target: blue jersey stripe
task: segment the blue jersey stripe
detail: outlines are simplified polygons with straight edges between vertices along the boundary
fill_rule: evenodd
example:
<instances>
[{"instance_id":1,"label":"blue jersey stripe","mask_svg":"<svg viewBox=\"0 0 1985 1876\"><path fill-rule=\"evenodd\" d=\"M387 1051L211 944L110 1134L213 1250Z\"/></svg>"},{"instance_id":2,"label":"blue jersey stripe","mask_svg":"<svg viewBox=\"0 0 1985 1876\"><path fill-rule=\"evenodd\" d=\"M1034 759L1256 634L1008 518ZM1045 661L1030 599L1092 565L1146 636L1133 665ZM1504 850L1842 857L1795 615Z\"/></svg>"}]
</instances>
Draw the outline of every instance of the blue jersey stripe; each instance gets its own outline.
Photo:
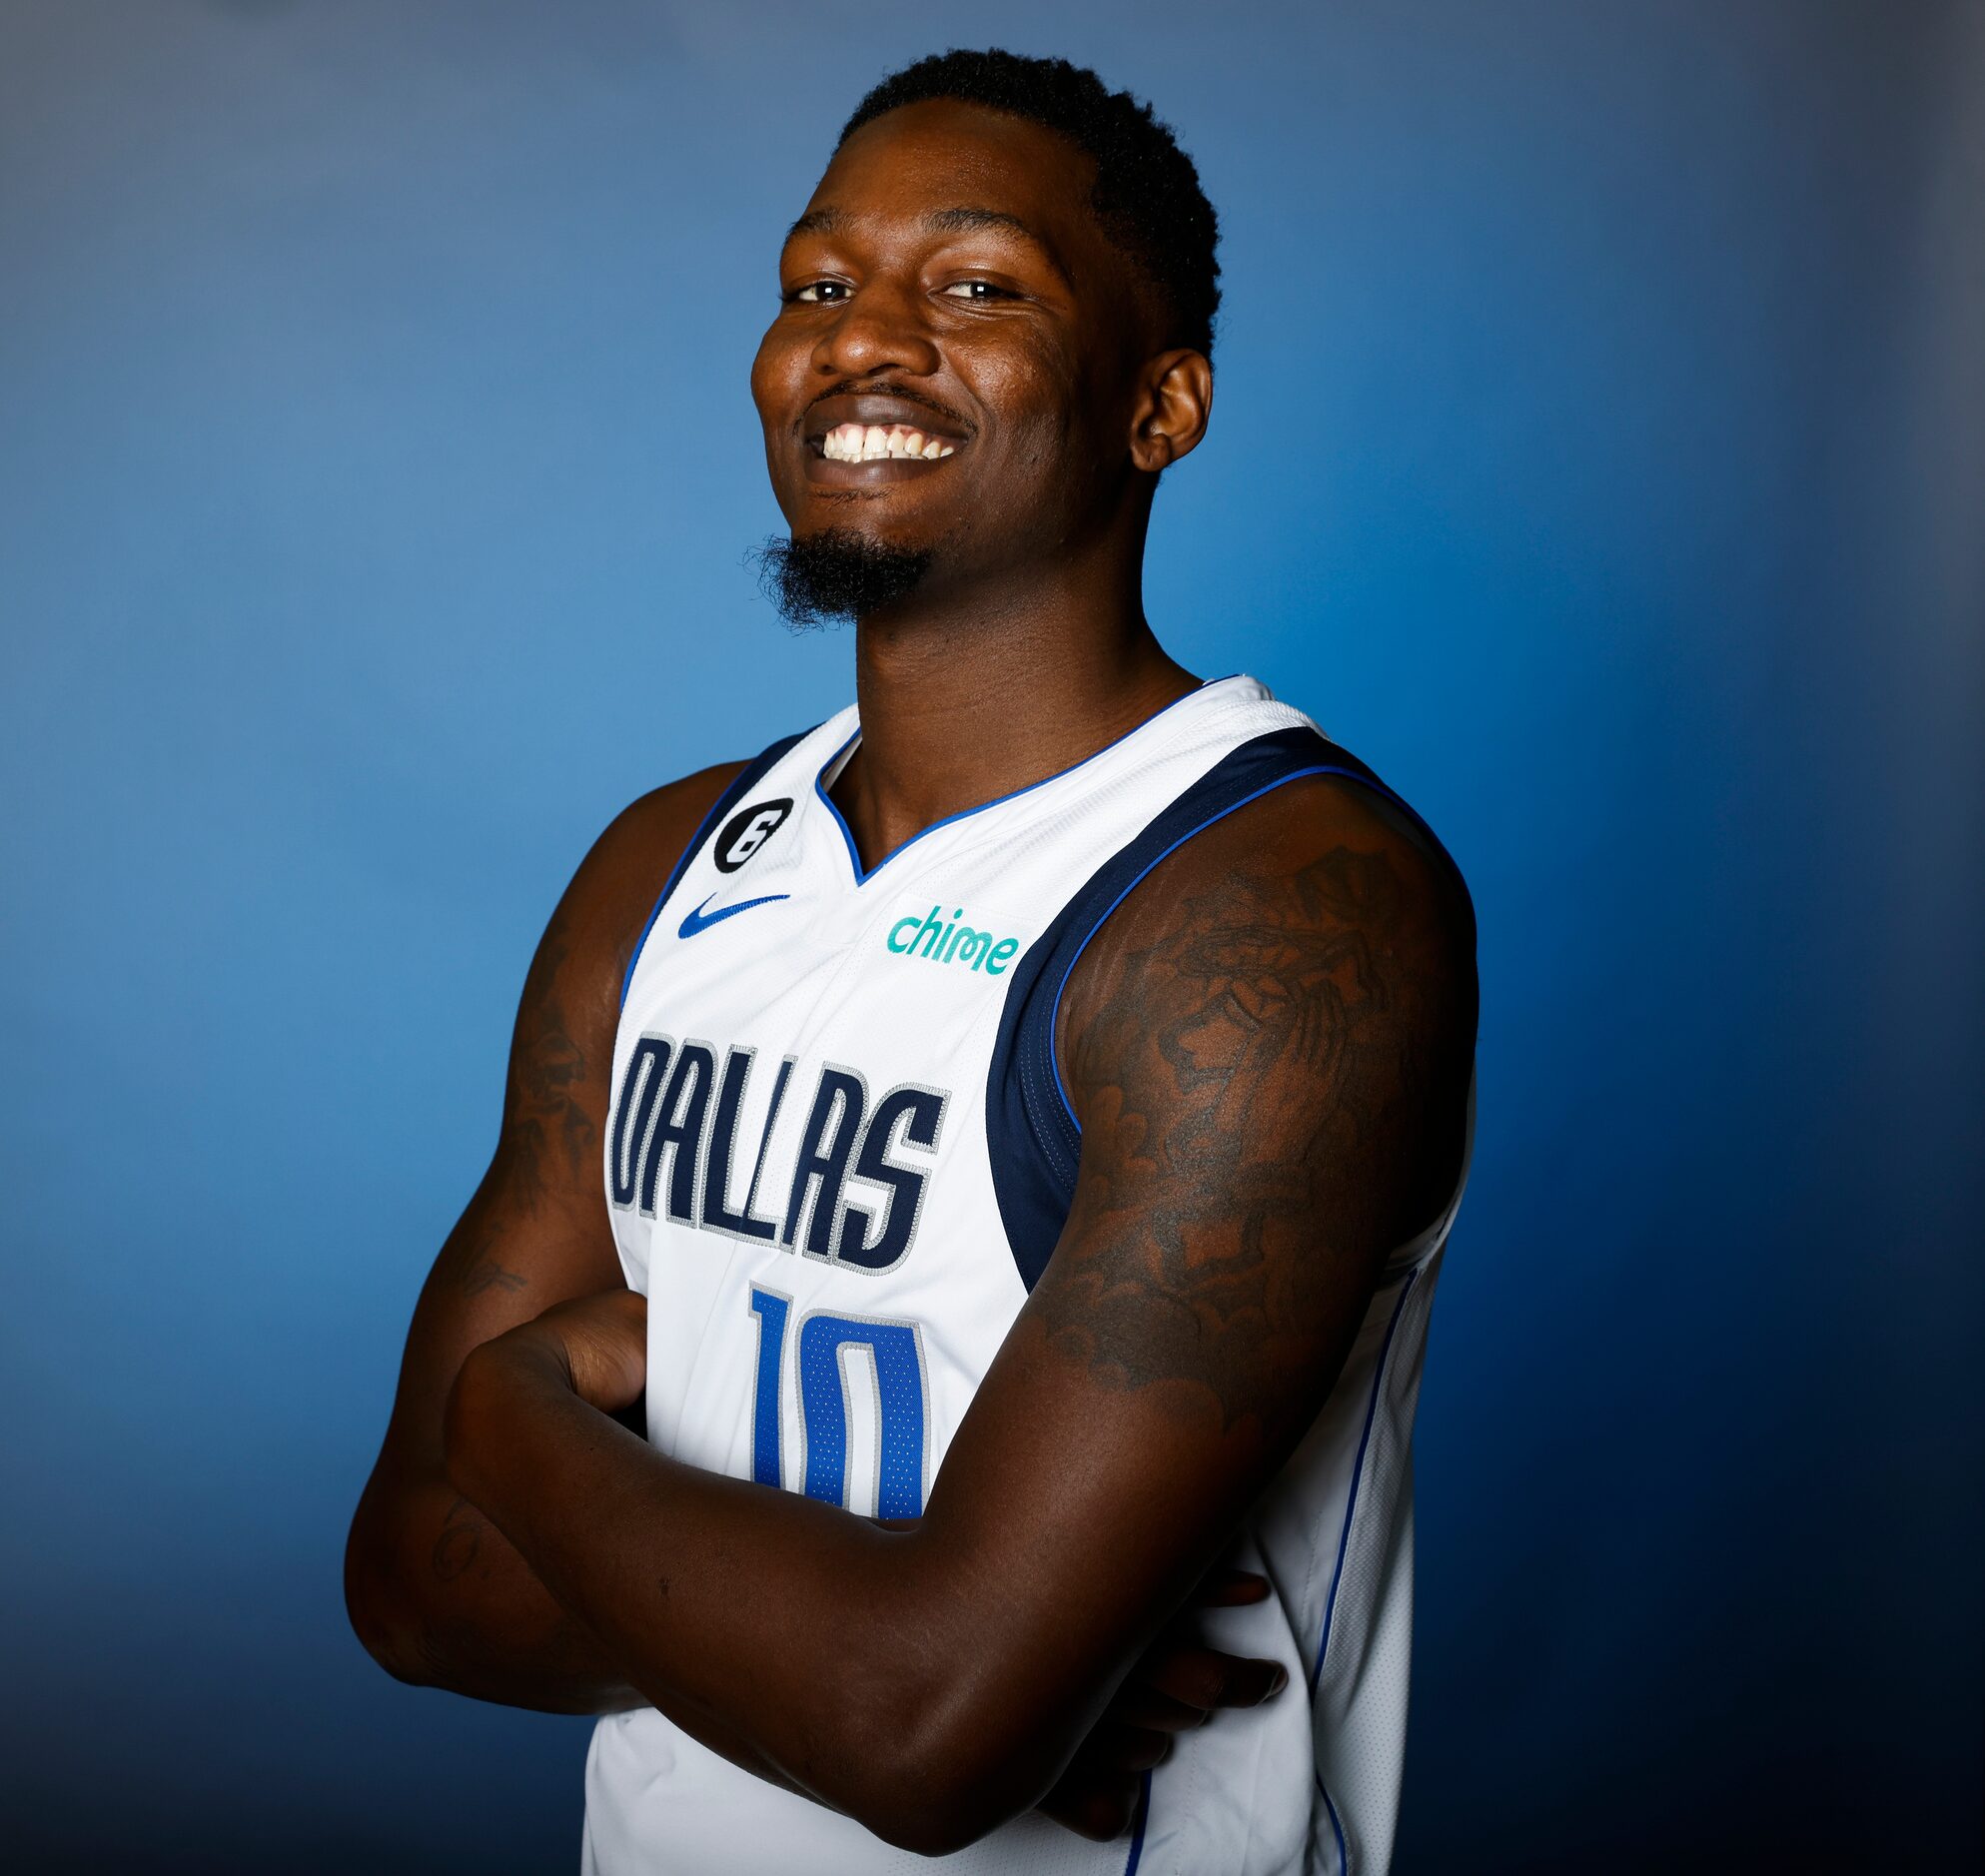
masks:
<instances>
[{"instance_id":1,"label":"blue jersey stripe","mask_svg":"<svg viewBox=\"0 0 1985 1876\"><path fill-rule=\"evenodd\" d=\"M1389 1356L1408 1297L1421 1271L1416 1266L1406 1276L1384 1339L1355 1459L1316 1659L1310 1677L1310 1690L1313 1697L1319 1684L1332 1630L1337 1599L1343 1573L1368 1443L1382 1393Z\"/></svg>"},{"instance_id":2,"label":"blue jersey stripe","mask_svg":"<svg viewBox=\"0 0 1985 1876\"><path fill-rule=\"evenodd\" d=\"M1147 1831L1152 1796L1153 1776L1149 1769L1143 1774L1138 1805L1135 1830L1123 1876L1135 1876L1141 1862Z\"/></svg>"},{"instance_id":3,"label":"blue jersey stripe","mask_svg":"<svg viewBox=\"0 0 1985 1876\"><path fill-rule=\"evenodd\" d=\"M1351 1478L1317 1655L1310 1677L1309 1692L1314 1702L1327 1652L1346 1559L1366 1453L1396 1334L1409 1295L1421 1272L1419 1266L1408 1272L1393 1311L1381 1349ZM1340 1876L1349 1876L1348 1851L1340 1817L1320 1770L1316 1781L1331 1822L1337 1849Z\"/></svg>"}]
</instances>

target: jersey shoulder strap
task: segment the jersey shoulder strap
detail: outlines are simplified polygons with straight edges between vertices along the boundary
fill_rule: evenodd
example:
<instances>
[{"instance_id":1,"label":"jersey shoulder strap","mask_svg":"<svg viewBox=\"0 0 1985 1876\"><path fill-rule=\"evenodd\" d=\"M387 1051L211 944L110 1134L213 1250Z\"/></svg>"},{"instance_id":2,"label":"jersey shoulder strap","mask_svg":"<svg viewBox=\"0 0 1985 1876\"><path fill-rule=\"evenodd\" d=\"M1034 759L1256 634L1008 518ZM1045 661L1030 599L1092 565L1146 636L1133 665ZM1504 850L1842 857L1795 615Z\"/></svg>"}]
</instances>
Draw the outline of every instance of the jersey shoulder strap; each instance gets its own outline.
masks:
<instances>
[{"instance_id":1,"label":"jersey shoulder strap","mask_svg":"<svg viewBox=\"0 0 1985 1876\"><path fill-rule=\"evenodd\" d=\"M1075 964L1108 917L1150 872L1186 842L1249 803L1293 781L1316 775L1340 775L1373 789L1406 814L1436 857L1460 879L1459 869L1426 822L1364 762L1307 724L1263 734L1241 743L1155 815L1138 834L1106 859L1066 903L1058 916L1015 964L992 1056L986 1094L987 1144L1001 1220L1022 1280L1030 1292L1045 1269L1070 1213L1082 1132L1061 1081L1054 1043L1059 1006Z\"/></svg>"}]
</instances>

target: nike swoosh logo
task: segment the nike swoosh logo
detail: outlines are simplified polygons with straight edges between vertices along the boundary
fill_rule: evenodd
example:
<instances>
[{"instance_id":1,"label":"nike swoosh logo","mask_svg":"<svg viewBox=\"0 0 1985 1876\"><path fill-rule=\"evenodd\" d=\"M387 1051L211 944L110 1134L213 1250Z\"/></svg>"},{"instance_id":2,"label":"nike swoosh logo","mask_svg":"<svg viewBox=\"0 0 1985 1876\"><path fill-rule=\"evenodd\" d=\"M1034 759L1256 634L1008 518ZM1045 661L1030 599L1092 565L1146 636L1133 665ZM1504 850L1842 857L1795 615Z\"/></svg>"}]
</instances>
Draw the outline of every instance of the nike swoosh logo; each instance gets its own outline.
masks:
<instances>
[{"instance_id":1,"label":"nike swoosh logo","mask_svg":"<svg viewBox=\"0 0 1985 1876\"><path fill-rule=\"evenodd\" d=\"M685 914L678 928L679 937L686 939L694 936L721 921L762 905L790 898L789 894L774 894L734 903L705 915L703 908L709 904L709 896L697 907Z\"/></svg>"}]
</instances>

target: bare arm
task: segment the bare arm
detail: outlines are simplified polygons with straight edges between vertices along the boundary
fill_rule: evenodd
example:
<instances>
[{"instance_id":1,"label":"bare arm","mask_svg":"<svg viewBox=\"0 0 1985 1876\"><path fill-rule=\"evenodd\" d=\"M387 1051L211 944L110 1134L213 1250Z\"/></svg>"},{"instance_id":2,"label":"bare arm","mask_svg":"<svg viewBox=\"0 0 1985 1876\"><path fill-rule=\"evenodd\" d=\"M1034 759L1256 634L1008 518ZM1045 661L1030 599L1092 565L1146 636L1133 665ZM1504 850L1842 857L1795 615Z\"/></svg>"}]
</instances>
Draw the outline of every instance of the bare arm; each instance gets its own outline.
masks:
<instances>
[{"instance_id":1,"label":"bare arm","mask_svg":"<svg viewBox=\"0 0 1985 1876\"><path fill-rule=\"evenodd\" d=\"M443 1407L471 1351L565 1302L603 1294L631 1307L611 1240L599 1157L618 997L630 949L669 870L734 768L698 774L640 800L602 834L553 913L527 976L514 1031L501 1132L492 1167L437 1260L417 1305L386 1442L351 1527L346 1588L352 1621L371 1652L399 1678L505 1703L556 1711L604 1712L646 1702L594 1628L551 1595L515 1545L449 1480L443 1459ZM1042 1808L1072 1828L1107 1835L1127 1816L1139 1769L1163 1753L1169 1735L1223 1706L1248 1705L1264 1696L1273 1665L1205 1650L1185 1628L1156 1646ZM707 1745L774 1782L788 1782L745 1736L706 1714L693 1727ZM1208 1602L1253 1601L1265 1586L1250 1577L1209 1584ZM589 1506L583 1528L610 1539L611 1526Z\"/></svg>"},{"instance_id":2,"label":"bare arm","mask_svg":"<svg viewBox=\"0 0 1985 1876\"><path fill-rule=\"evenodd\" d=\"M575 1312L582 1360L556 1317L501 1338L466 1365L449 1408L449 1459L455 1477L613 1652L641 1692L693 1732L710 1726L743 1740L785 1781L920 1851L956 1848L1036 1802L1061 1775L1134 1660L1185 1596L1327 1400L1388 1253L1438 1215L1459 1171L1475 1022L1473 927L1464 895L1367 794L1323 781L1295 784L1241 811L1158 868L1107 927L1073 984L1061 1053L1085 1136L1075 1202L1059 1248L975 1399L915 1530L889 1531L819 1502L701 1473L653 1452L604 1413L640 1386L640 1299Z\"/></svg>"},{"instance_id":3,"label":"bare arm","mask_svg":"<svg viewBox=\"0 0 1985 1876\"><path fill-rule=\"evenodd\" d=\"M668 871L736 767L704 771L643 798L614 821L582 863L547 926L527 976L514 1028L501 1127L492 1166L434 1264L416 1307L385 1444L353 1520L346 1561L347 1608L367 1648L398 1677L508 1704L589 1713L642 1702L591 1632L545 1591L527 1561L446 1477L442 1409L469 1352L561 1301L624 1287L600 1187L600 1152L619 988L629 950Z\"/></svg>"}]
</instances>

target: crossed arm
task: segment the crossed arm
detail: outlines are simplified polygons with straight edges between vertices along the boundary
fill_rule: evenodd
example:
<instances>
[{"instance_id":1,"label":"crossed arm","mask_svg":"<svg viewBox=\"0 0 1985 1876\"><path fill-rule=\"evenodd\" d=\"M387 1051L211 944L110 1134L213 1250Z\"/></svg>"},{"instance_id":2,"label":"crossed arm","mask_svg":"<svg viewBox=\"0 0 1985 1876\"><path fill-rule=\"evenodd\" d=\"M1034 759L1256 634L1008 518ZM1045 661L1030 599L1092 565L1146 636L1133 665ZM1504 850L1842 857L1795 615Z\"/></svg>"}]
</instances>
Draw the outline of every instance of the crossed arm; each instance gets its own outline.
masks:
<instances>
[{"instance_id":1,"label":"crossed arm","mask_svg":"<svg viewBox=\"0 0 1985 1876\"><path fill-rule=\"evenodd\" d=\"M533 1704L650 1702L719 1751L858 1819L889 1841L931 1853L956 1848L1060 1789L1124 1709L1125 1683L1327 1399L1388 1253L1443 1209L1459 1171L1475 1024L1473 927L1461 892L1371 796L1323 779L1293 784L1237 813L1154 871L1084 955L1064 1006L1059 1052L1085 1138L1075 1200L1062 1241L959 1428L918 1525L900 1530L669 1460L610 1417L642 1385L641 1301L620 1291L538 1315L479 1242L504 1206L563 1207L517 1174L484 1189L430 1281L494 1298L454 1361L446 1407L404 1397L360 1523L436 1528L431 1569L452 1568L511 1617L498 1655L483 1662L426 1626L376 1647L450 1652L449 1684ZM522 1047L510 1107L540 1155L583 1158L588 1174L561 1230L605 1234L591 1176L599 1113L556 1098L592 1077L571 1049ZM362 1633L368 1571L406 1567L406 1543L365 1544L354 1526ZM566 1295L611 1290L616 1276L574 1254ZM568 916L614 921L622 908L589 902ZM414 1517L406 1481L419 1472L429 1496Z\"/></svg>"}]
</instances>

